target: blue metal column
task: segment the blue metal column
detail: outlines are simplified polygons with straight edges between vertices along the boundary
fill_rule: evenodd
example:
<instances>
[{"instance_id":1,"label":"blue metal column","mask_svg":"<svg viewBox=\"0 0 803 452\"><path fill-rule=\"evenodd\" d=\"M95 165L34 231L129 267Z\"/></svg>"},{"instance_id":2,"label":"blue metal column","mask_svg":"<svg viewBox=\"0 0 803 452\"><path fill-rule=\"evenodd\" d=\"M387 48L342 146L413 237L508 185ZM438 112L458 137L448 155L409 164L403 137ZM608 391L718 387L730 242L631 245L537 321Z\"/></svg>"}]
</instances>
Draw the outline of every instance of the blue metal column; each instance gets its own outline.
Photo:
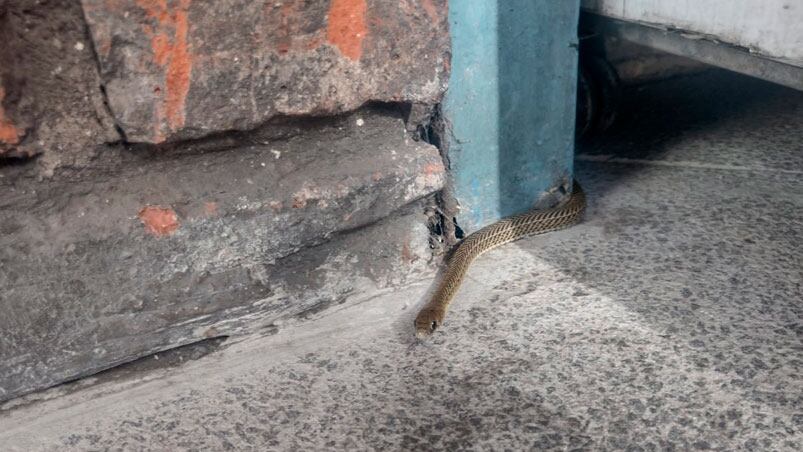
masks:
<instances>
[{"instance_id":1,"label":"blue metal column","mask_svg":"<svg viewBox=\"0 0 803 452\"><path fill-rule=\"evenodd\" d=\"M450 83L443 107L445 133L442 141L446 149L450 166L453 195L459 206L458 223L466 234L506 216L527 210L544 203L545 196L562 184L571 184L574 144L575 100L577 65L577 26L580 0L450 0L449 15L452 44L452 63Z\"/></svg>"}]
</instances>

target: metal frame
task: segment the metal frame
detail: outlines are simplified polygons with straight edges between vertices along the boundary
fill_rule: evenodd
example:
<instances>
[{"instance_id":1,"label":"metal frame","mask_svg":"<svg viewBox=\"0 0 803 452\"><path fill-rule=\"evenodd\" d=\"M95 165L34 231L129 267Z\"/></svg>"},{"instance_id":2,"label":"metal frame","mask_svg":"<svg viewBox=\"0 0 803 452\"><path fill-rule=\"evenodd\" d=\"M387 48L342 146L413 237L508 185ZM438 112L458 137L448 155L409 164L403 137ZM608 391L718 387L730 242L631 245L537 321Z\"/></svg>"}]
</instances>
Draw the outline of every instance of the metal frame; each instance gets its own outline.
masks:
<instances>
[{"instance_id":1,"label":"metal frame","mask_svg":"<svg viewBox=\"0 0 803 452\"><path fill-rule=\"evenodd\" d=\"M750 53L749 49L721 42L709 36L644 24L616 19L588 12L584 12L594 24L595 29L602 33L635 43L747 75L803 91L803 68Z\"/></svg>"}]
</instances>

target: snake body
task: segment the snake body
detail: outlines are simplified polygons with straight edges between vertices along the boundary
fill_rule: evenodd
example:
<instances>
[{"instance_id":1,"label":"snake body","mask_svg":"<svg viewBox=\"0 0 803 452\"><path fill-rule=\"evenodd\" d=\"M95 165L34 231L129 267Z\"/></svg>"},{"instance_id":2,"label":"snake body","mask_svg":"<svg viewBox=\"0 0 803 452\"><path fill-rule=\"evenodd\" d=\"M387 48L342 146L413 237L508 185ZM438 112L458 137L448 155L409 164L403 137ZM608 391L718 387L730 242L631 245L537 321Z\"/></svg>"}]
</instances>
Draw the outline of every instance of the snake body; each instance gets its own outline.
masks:
<instances>
[{"instance_id":1,"label":"snake body","mask_svg":"<svg viewBox=\"0 0 803 452\"><path fill-rule=\"evenodd\" d=\"M548 209L531 211L502 219L471 234L461 242L448 259L446 269L440 282L430 301L418 314L415 320L416 335L420 338L425 338L432 334L442 323L449 306L457 291L470 265L475 258L487 251L520 238L559 230L570 226L578 222L586 206L585 194L576 180L573 185L572 195L564 204Z\"/></svg>"}]
</instances>

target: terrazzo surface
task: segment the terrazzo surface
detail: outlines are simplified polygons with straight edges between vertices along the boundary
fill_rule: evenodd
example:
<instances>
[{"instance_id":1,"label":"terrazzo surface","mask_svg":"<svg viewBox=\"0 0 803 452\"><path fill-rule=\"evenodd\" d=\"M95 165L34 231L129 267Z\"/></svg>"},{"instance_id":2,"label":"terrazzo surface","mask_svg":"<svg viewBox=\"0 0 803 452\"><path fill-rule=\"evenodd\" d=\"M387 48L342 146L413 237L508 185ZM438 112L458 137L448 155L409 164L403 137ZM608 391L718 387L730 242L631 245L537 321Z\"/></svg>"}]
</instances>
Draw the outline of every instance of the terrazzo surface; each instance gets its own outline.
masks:
<instances>
[{"instance_id":1,"label":"terrazzo surface","mask_svg":"<svg viewBox=\"0 0 803 452\"><path fill-rule=\"evenodd\" d=\"M803 451L803 264L803 94L720 72L644 86L627 98L619 128L604 140L580 149L576 171L590 198L584 223L568 230L529 239L490 252L474 264L442 329L426 344L412 339L412 321L417 304L424 300L432 281L322 312L312 321L281 326L275 335L235 342L205 357L176 368L150 371L136 379L98 383L67 393L57 388L29 403L6 404L0 412L0 442L5 450L596 450L658 451L715 450ZM670 119L692 117L704 122L680 120L673 128ZM747 92L750 101L733 101Z\"/></svg>"}]
</instances>

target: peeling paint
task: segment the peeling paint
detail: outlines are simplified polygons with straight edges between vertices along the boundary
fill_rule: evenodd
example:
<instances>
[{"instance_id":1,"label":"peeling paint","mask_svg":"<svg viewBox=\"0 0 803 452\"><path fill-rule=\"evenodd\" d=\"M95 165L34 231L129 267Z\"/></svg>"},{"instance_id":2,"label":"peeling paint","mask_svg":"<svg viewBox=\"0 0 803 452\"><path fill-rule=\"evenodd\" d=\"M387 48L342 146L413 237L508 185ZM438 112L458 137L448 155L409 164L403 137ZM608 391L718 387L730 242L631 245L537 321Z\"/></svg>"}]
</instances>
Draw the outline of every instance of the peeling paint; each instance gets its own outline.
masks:
<instances>
[{"instance_id":1,"label":"peeling paint","mask_svg":"<svg viewBox=\"0 0 803 452\"><path fill-rule=\"evenodd\" d=\"M401 259L402 263L408 265L418 260L419 256L413 251L413 247L411 245L411 241L409 237L407 237L402 244L401 253Z\"/></svg>"},{"instance_id":2,"label":"peeling paint","mask_svg":"<svg viewBox=\"0 0 803 452\"><path fill-rule=\"evenodd\" d=\"M437 8L434 4L432 0L421 0L422 7L428 15L433 22L436 23L439 21L439 16Z\"/></svg>"},{"instance_id":3,"label":"peeling paint","mask_svg":"<svg viewBox=\"0 0 803 452\"><path fill-rule=\"evenodd\" d=\"M207 216L212 217L217 216L219 213L218 209L219 209L218 205L216 202L210 201L204 203L204 211Z\"/></svg>"},{"instance_id":4,"label":"peeling paint","mask_svg":"<svg viewBox=\"0 0 803 452\"><path fill-rule=\"evenodd\" d=\"M361 58L363 49L363 42L367 34L366 17L367 7L366 0L332 0L328 16L327 37L329 42L337 47L342 54L355 62Z\"/></svg>"},{"instance_id":5,"label":"peeling paint","mask_svg":"<svg viewBox=\"0 0 803 452\"><path fill-rule=\"evenodd\" d=\"M292 25L292 19L297 13L298 2L287 2L282 5L280 9L281 21L280 19L279 35L278 42L276 42L276 49L281 54L286 54L292 49L292 38L296 31Z\"/></svg>"},{"instance_id":6,"label":"peeling paint","mask_svg":"<svg viewBox=\"0 0 803 452\"><path fill-rule=\"evenodd\" d=\"M152 34L151 40L154 62L165 69L165 88L155 87L154 92L163 96L162 104L156 104L154 131L156 143L163 142L165 138L162 129L165 121L169 129L175 131L185 124L185 104L190 85L192 68L192 55L189 50L188 40L189 22L187 13L192 0L180 0L178 7L170 8L167 4L167 0L137 0L137 4L145 11L147 16L156 21L156 31L150 30L148 26L145 31Z\"/></svg>"},{"instance_id":7,"label":"peeling paint","mask_svg":"<svg viewBox=\"0 0 803 452\"><path fill-rule=\"evenodd\" d=\"M302 189L293 194L292 200L293 198L292 208L303 208L307 206L308 201L315 200L320 200L326 197L330 197L333 193L321 190L320 188L308 185L305 185Z\"/></svg>"},{"instance_id":8,"label":"peeling paint","mask_svg":"<svg viewBox=\"0 0 803 452\"><path fill-rule=\"evenodd\" d=\"M19 143L21 134L17 128L6 116L2 104L5 94L4 88L0 87L0 142L11 145L15 145Z\"/></svg>"},{"instance_id":9,"label":"peeling paint","mask_svg":"<svg viewBox=\"0 0 803 452\"><path fill-rule=\"evenodd\" d=\"M173 209L159 206L145 206L139 211L138 215L145 227L147 232L155 236L165 236L170 235L178 229L179 225L177 214Z\"/></svg>"},{"instance_id":10,"label":"peeling paint","mask_svg":"<svg viewBox=\"0 0 803 452\"><path fill-rule=\"evenodd\" d=\"M304 51L314 50L324 44L325 40L320 30L310 34L305 32L302 28L302 19L305 6L302 2L287 2L279 6L279 16L280 14L279 26L276 32L276 39L275 43L268 42L267 45L274 45L278 53L282 55L301 50ZM273 14L273 2L266 2L266 14Z\"/></svg>"},{"instance_id":11,"label":"peeling paint","mask_svg":"<svg viewBox=\"0 0 803 452\"><path fill-rule=\"evenodd\" d=\"M426 165L423 169L424 174L428 176L435 174L441 174L445 172L445 168L442 162L437 162L435 163L430 163Z\"/></svg>"}]
</instances>

